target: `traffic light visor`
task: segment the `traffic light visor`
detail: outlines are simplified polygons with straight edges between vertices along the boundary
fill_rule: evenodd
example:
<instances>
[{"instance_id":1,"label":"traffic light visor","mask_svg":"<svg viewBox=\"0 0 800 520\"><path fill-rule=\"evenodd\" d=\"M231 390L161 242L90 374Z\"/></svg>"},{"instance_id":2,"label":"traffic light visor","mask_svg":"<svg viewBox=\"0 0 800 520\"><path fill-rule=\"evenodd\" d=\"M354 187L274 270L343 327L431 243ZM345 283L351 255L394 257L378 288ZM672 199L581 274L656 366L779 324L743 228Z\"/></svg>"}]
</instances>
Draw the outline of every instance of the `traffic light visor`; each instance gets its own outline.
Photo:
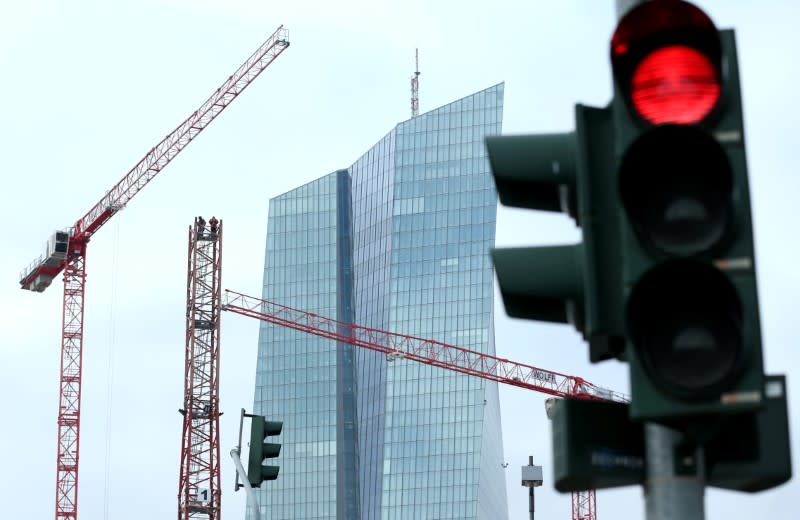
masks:
<instances>
[{"instance_id":1,"label":"traffic light visor","mask_svg":"<svg viewBox=\"0 0 800 520\"><path fill-rule=\"evenodd\" d=\"M701 124L714 110L721 96L721 46L718 33L713 23L704 12L690 3L679 0L657 0L643 3L631 10L619 23L611 41L611 56L615 80L629 107L644 122L654 125L673 123L682 124Z\"/></svg>"}]
</instances>

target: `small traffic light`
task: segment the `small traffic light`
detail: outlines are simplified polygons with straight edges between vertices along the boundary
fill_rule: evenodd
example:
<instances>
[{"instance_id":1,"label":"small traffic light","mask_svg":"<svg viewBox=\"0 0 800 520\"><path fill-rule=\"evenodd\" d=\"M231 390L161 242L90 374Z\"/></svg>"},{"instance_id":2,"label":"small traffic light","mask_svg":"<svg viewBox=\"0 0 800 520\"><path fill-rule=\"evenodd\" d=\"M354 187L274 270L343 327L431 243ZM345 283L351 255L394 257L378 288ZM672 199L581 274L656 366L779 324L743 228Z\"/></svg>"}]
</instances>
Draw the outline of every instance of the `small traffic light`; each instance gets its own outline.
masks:
<instances>
[{"instance_id":1,"label":"small traffic light","mask_svg":"<svg viewBox=\"0 0 800 520\"><path fill-rule=\"evenodd\" d=\"M265 459L280 456L281 444L264 442L267 436L279 435L282 430L282 422L274 421L266 421L264 416L253 415L251 422L251 433L248 463L248 480L253 487L259 487L263 481L277 479L279 471L279 466L262 465Z\"/></svg>"},{"instance_id":2,"label":"small traffic light","mask_svg":"<svg viewBox=\"0 0 800 520\"><path fill-rule=\"evenodd\" d=\"M719 31L703 11L683 0L661 0L639 4L620 20L610 44L615 91L612 103L618 160L615 173L621 207L622 280L627 342L626 357L631 366L631 418L681 424L697 416L751 411L763 407L763 371L750 204L736 48L732 31Z\"/></svg>"},{"instance_id":3,"label":"small traffic light","mask_svg":"<svg viewBox=\"0 0 800 520\"><path fill-rule=\"evenodd\" d=\"M510 316L534 320L572 324L590 344L590 360L597 361L621 356L624 348L620 293L619 242L615 212L616 188L606 175L612 166L613 124L610 110L577 105L575 110L576 128L574 132L562 134L486 137L486 146L500 201L505 205L545 211L560 211L570 215L581 228L583 241L578 244L538 247L494 249L491 253L506 311Z\"/></svg>"}]
</instances>

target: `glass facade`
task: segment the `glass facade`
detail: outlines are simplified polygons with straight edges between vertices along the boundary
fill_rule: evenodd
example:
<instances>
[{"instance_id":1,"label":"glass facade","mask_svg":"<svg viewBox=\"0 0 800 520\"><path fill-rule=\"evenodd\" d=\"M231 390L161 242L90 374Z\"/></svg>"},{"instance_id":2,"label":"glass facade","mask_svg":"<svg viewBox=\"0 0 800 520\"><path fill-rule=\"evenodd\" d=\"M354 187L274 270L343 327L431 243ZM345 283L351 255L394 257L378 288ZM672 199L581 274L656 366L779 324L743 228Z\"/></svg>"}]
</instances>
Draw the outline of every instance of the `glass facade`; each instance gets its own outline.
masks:
<instances>
[{"instance_id":1,"label":"glass facade","mask_svg":"<svg viewBox=\"0 0 800 520\"><path fill-rule=\"evenodd\" d=\"M347 170L336 172L270 201L263 298L363 325L433 339L494 355L492 308L492 270L487 253L495 238L496 197L482 138L501 132L503 89L502 83L399 124ZM459 519L499 519L507 516L497 383L403 360L390 361L380 353L340 345L262 324L254 410L284 421L280 477L260 492L264 519L357 518L376 520Z\"/></svg>"},{"instance_id":2,"label":"glass facade","mask_svg":"<svg viewBox=\"0 0 800 520\"><path fill-rule=\"evenodd\" d=\"M337 345L327 340L286 328L272 326L262 322L260 327L254 405L254 413L284 422L280 440L282 450L277 463L280 467L279 479L262 485L259 497L263 519L336 519L337 395ZM333 173L273 199L270 203L264 277L263 298L334 318L337 312L337 174Z\"/></svg>"}]
</instances>

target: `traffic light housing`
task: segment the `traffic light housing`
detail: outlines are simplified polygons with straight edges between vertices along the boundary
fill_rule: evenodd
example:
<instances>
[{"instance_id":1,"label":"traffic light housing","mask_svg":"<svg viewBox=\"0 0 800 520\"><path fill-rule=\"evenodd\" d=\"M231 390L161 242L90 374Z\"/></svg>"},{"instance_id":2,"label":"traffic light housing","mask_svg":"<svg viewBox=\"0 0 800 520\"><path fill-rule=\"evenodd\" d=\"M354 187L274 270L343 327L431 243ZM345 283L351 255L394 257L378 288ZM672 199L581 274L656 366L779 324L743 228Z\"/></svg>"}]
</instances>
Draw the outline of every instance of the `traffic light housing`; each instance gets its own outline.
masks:
<instances>
[{"instance_id":1,"label":"traffic light housing","mask_svg":"<svg viewBox=\"0 0 800 520\"><path fill-rule=\"evenodd\" d=\"M265 442L266 437L281 434L283 423L278 421L268 421L262 416L254 415L251 419L251 433L247 476L252 487L259 487L263 481L278 479L279 466L263 465L265 459L278 457L281 449L281 444Z\"/></svg>"},{"instance_id":2,"label":"traffic light housing","mask_svg":"<svg viewBox=\"0 0 800 520\"><path fill-rule=\"evenodd\" d=\"M644 484L646 479L645 462L645 436L643 423L629 419L630 404L595 400L553 399L553 404L548 413L552 421L553 465L554 486L558 491L565 492ZM707 486L742 492L758 492L776 487L790 480L792 476L786 381L783 375L765 376L764 392L766 404L762 410L725 416L716 421L715 428L706 433L703 452ZM675 462L677 471L690 470L696 462L681 457L678 450ZM694 451L694 443L690 441L684 448Z\"/></svg>"},{"instance_id":3,"label":"traffic light housing","mask_svg":"<svg viewBox=\"0 0 800 520\"><path fill-rule=\"evenodd\" d=\"M486 147L500 202L508 206L547 211L560 211L570 215L581 229L582 240L579 244L538 247L493 249L491 254L507 313L514 317L559 323L571 323L589 343L591 361L597 361L622 356L624 348L620 293L619 240L613 203L615 187L606 174L613 163L613 122L610 110L577 105L575 111L575 132L559 134L486 137Z\"/></svg>"},{"instance_id":4,"label":"traffic light housing","mask_svg":"<svg viewBox=\"0 0 800 520\"><path fill-rule=\"evenodd\" d=\"M617 162L614 173L620 208L621 261L627 359L631 366L631 418L684 425L695 417L746 412L762 408L764 382L749 193L737 58L733 31L718 31L703 11L683 0L661 0L638 5L620 20L610 46L615 91L611 106L614 113Z\"/></svg>"},{"instance_id":5,"label":"traffic light housing","mask_svg":"<svg viewBox=\"0 0 800 520\"><path fill-rule=\"evenodd\" d=\"M553 478L555 490L567 492L609 488L641 484L645 482L645 456L643 424L629 420L629 407L627 403L566 398L553 400L553 404L548 414L552 424L553 464Z\"/></svg>"}]
</instances>

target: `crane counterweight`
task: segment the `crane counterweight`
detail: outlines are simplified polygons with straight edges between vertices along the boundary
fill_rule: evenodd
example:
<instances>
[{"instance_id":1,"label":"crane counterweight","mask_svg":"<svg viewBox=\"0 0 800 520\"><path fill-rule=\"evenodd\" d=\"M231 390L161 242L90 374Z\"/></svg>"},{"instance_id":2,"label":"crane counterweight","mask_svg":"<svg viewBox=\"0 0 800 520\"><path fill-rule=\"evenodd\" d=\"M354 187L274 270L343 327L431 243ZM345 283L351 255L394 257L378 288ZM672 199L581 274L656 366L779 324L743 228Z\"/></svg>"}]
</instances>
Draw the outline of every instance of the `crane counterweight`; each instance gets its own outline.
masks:
<instances>
[{"instance_id":1,"label":"crane counterweight","mask_svg":"<svg viewBox=\"0 0 800 520\"><path fill-rule=\"evenodd\" d=\"M23 289L30 290L34 292L43 292L51 283L57 274L63 270L63 266L67 258L70 238L72 233L71 230L55 231L45 245L45 252L23 271L20 276L20 283Z\"/></svg>"}]
</instances>

